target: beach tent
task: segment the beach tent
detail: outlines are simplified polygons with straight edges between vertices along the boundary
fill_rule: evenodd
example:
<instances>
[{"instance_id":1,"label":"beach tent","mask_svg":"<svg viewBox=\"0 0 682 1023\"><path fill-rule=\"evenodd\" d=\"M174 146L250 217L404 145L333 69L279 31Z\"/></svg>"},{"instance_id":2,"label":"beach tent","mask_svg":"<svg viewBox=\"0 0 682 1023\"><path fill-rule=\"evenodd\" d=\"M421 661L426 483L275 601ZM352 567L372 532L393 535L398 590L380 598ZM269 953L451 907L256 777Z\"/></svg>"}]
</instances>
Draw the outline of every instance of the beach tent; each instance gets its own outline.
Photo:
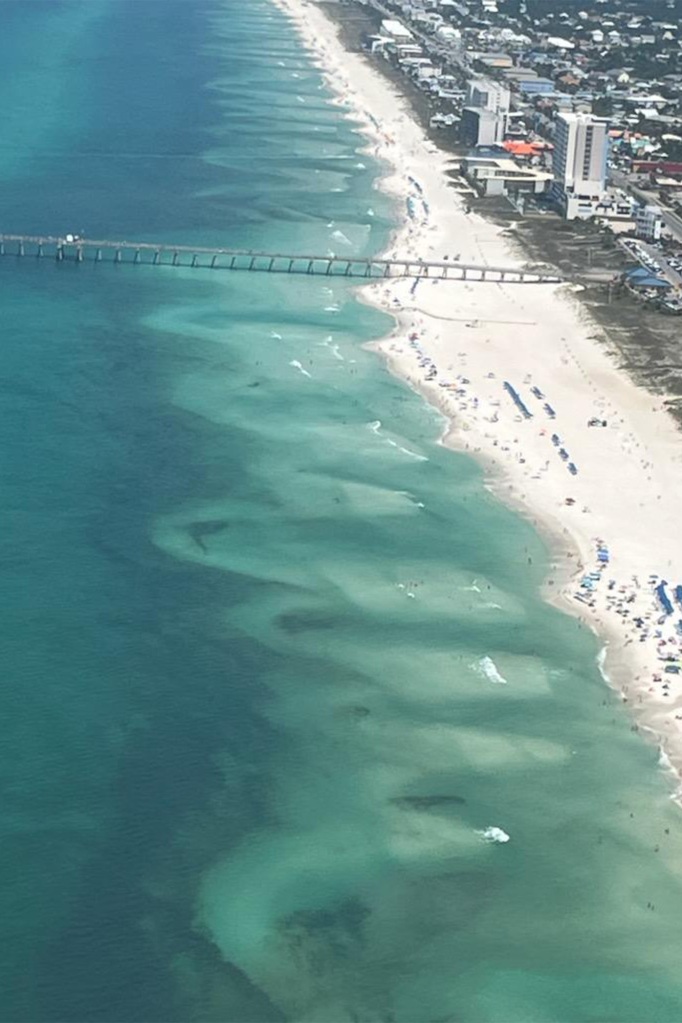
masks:
<instances>
[{"instance_id":1,"label":"beach tent","mask_svg":"<svg viewBox=\"0 0 682 1023\"><path fill-rule=\"evenodd\" d=\"M626 273L626 277L629 283L638 287L650 287L667 289L671 287L669 282L657 276L650 271L643 267L639 267Z\"/></svg>"},{"instance_id":2,"label":"beach tent","mask_svg":"<svg viewBox=\"0 0 682 1023\"><path fill-rule=\"evenodd\" d=\"M671 288L671 284L667 281L652 275L651 275L637 282L638 286L649 288L656 288L666 290Z\"/></svg>"},{"instance_id":3,"label":"beach tent","mask_svg":"<svg viewBox=\"0 0 682 1023\"><path fill-rule=\"evenodd\" d=\"M666 584L665 581L661 581L658 586L655 587L655 592L662 608L667 615L672 614L674 609L671 601L666 592L665 588Z\"/></svg>"}]
</instances>

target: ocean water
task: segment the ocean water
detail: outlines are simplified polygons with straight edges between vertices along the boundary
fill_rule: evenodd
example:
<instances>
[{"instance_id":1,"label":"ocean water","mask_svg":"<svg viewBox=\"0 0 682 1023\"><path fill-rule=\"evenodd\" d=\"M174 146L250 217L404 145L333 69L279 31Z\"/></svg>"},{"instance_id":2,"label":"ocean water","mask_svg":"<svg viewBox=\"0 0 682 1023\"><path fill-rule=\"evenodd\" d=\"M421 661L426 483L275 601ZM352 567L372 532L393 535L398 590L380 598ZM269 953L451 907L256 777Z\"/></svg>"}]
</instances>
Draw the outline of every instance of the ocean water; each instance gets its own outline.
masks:
<instances>
[{"instance_id":1,"label":"ocean water","mask_svg":"<svg viewBox=\"0 0 682 1023\"><path fill-rule=\"evenodd\" d=\"M0 1019L24 1021L431 1021L469 1023L680 1020L682 1005L678 952L682 926L682 823L656 756L599 676L595 638L539 599L548 554L532 528L494 500L474 463L437 445L441 420L361 346L392 327L386 317L358 303L343 282L154 268L61 265L8 258L0 261L3 355L0 412L2 663L0 690ZM364 153L357 125L335 104L284 17L266 0L48 0L2 3L0 203L2 230L198 242L287 251L369 252L380 249L396 214L373 184L379 169Z\"/></svg>"}]
</instances>

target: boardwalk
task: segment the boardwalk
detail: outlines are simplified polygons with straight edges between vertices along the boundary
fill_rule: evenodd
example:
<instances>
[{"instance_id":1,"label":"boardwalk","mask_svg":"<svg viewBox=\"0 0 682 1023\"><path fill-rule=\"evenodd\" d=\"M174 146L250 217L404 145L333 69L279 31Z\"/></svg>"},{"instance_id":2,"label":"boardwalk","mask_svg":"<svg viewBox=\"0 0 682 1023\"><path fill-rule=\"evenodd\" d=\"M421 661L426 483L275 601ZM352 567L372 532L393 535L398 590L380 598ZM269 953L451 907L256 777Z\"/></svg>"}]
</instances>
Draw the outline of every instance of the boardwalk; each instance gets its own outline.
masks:
<instances>
[{"instance_id":1,"label":"boardwalk","mask_svg":"<svg viewBox=\"0 0 682 1023\"><path fill-rule=\"evenodd\" d=\"M0 256L49 258L64 261L164 266L345 277L368 279L425 278L452 281L523 283L558 283L561 279L557 274L533 269L466 264L456 261L432 261L351 257L271 253L196 246L88 239L67 237L0 234Z\"/></svg>"}]
</instances>

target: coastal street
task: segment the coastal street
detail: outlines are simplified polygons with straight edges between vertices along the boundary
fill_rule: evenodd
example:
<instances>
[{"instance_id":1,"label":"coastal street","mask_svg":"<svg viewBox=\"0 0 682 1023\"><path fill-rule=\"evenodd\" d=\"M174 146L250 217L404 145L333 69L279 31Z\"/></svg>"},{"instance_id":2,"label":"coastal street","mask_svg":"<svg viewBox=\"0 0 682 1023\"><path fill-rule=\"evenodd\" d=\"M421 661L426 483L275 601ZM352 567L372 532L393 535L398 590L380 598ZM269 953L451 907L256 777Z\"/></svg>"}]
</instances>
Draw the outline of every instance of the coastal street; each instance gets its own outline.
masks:
<instances>
[{"instance_id":1,"label":"coastal street","mask_svg":"<svg viewBox=\"0 0 682 1023\"><path fill-rule=\"evenodd\" d=\"M682 284L682 264L672 265L671 260L675 261L672 256L668 256L660 249L642 240L624 239L620 242L626 252L649 270L659 268L656 272L661 274L676 288L680 288Z\"/></svg>"},{"instance_id":2,"label":"coastal street","mask_svg":"<svg viewBox=\"0 0 682 1023\"><path fill-rule=\"evenodd\" d=\"M634 196L642 205L655 205L660 207L663 221L677 241L682 244L682 218L669 207L662 202L658 194L645 188L641 185L633 183L630 176L612 167L609 171L609 177L613 184L624 189Z\"/></svg>"}]
</instances>

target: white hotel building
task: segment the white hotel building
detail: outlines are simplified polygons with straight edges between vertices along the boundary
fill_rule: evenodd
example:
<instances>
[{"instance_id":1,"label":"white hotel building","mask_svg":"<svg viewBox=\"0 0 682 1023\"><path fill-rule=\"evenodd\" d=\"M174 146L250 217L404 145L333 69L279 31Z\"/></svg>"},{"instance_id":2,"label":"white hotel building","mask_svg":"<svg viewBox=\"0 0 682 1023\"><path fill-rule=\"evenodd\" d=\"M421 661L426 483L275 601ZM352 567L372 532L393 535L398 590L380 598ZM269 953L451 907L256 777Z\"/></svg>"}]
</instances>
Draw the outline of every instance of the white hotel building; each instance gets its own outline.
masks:
<instances>
[{"instance_id":1,"label":"white hotel building","mask_svg":"<svg viewBox=\"0 0 682 1023\"><path fill-rule=\"evenodd\" d=\"M608 147L608 122L588 114L567 113L557 115L553 157L554 195L562 206L565 219L588 218L594 214L605 196Z\"/></svg>"}]
</instances>

